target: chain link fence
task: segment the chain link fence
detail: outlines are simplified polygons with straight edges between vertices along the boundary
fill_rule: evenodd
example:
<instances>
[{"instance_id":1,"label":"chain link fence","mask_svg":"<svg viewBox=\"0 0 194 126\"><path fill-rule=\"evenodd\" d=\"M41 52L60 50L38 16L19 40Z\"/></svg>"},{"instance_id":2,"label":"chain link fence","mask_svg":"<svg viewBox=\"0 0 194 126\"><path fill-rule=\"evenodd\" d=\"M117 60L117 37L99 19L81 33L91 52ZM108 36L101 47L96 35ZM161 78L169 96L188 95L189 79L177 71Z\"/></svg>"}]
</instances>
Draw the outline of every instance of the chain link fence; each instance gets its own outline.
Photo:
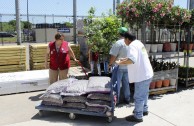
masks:
<instances>
[{"instance_id":1,"label":"chain link fence","mask_svg":"<svg viewBox=\"0 0 194 126\"><path fill-rule=\"evenodd\" d=\"M74 28L80 27L76 31L76 35L79 31L81 26L73 26L78 24L74 22L74 17L73 9L74 11L73 4L73 0L18 0L19 2L20 21L21 25L21 43L30 43L34 42L39 43L46 43L53 40L55 32L63 32L66 36L66 40L71 42L75 41L74 32ZM1 10L0 13L0 43L3 45L8 43L12 43L12 44L17 42L17 38L16 15L16 0L0 0L0 6ZM101 0L76 0L76 20L82 20L88 16L88 12L91 7L94 7L96 10L96 16L101 16L102 13L107 14L114 9L117 1L113 0L105 0L107 1ZM83 24L77 23L81 25Z\"/></svg>"}]
</instances>

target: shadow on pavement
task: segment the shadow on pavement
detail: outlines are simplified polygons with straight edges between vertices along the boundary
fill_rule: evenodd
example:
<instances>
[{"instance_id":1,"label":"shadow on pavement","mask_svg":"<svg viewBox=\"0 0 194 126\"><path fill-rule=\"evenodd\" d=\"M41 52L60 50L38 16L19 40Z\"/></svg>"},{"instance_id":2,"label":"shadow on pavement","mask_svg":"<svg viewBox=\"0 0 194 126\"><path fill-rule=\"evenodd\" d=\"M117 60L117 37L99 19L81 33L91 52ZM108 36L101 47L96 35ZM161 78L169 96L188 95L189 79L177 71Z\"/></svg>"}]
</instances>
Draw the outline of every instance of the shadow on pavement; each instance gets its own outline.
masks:
<instances>
[{"instance_id":1,"label":"shadow on pavement","mask_svg":"<svg viewBox=\"0 0 194 126\"><path fill-rule=\"evenodd\" d=\"M165 95L178 94L185 91L190 90L194 90L194 86L186 87L182 85L179 85L176 92L168 92L164 94L156 95L151 95L149 96L149 100L155 100L160 99Z\"/></svg>"},{"instance_id":2,"label":"shadow on pavement","mask_svg":"<svg viewBox=\"0 0 194 126\"><path fill-rule=\"evenodd\" d=\"M73 120L69 119L69 115L68 113L52 112L45 111L42 117L37 114L32 117L32 120L36 120L47 121L53 123L61 124L62 123L74 126L106 126L134 126L138 123L130 122L126 121L125 118L120 118L114 117L112 122L110 124L107 120L109 119L106 117L101 117L95 116L83 115L77 114L75 120Z\"/></svg>"},{"instance_id":3,"label":"shadow on pavement","mask_svg":"<svg viewBox=\"0 0 194 126\"><path fill-rule=\"evenodd\" d=\"M41 94L37 94L39 95L29 97L30 100L33 101L39 101L40 100L39 97L44 94L42 92Z\"/></svg>"}]
</instances>

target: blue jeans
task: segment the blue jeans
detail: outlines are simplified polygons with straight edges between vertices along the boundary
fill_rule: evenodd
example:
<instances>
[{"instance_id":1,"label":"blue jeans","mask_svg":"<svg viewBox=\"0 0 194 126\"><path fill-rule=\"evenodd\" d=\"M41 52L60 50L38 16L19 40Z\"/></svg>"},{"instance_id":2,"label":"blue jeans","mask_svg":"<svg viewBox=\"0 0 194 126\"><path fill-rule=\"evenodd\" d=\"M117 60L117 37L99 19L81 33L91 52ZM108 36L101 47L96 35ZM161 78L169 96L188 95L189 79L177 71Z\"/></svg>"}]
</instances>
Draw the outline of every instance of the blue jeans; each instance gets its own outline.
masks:
<instances>
[{"instance_id":1,"label":"blue jeans","mask_svg":"<svg viewBox=\"0 0 194 126\"><path fill-rule=\"evenodd\" d=\"M148 107L147 103L149 94L149 87L152 80L152 78L141 82L137 82L134 84L135 88L134 99L135 101L135 105L134 116L139 119L142 119L143 116L143 112L147 112L148 111Z\"/></svg>"},{"instance_id":2,"label":"blue jeans","mask_svg":"<svg viewBox=\"0 0 194 126\"><path fill-rule=\"evenodd\" d=\"M120 87L122 81L122 84L125 101L129 102L130 100L130 90L129 83L128 74L128 70L126 69L118 69L117 74L117 92L118 90L117 95L117 99L118 97L117 101L119 102L120 94L120 90L121 88Z\"/></svg>"}]
</instances>

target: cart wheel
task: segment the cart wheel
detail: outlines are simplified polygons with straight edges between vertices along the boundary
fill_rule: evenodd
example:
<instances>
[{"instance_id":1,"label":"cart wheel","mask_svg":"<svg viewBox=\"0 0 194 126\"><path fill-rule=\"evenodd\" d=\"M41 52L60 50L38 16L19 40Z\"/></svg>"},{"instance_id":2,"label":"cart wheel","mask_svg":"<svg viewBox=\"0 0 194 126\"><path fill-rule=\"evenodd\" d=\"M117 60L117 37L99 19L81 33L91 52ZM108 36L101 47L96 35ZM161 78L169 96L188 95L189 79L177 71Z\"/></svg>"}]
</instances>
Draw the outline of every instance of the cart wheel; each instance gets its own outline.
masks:
<instances>
[{"instance_id":1,"label":"cart wheel","mask_svg":"<svg viewBox=\"0 0 194 126\"><path fill-rule=\"evenodd\" d=\"M112 122L113 118L112 117L108 117L108 120L107 120L110 124Z\"/></svg>"},{"instance_id":2,"label":"cart wheel","mask_svg":"<svg viewBox=\"0 0 194 126\"><path fill-rule=\"evenodd\" d=\"M76 118L75 114L74 113L70 113L69 116L70 119L73 120Z\"/></svg>"},{"instance_id":3,"label":"cart wheel","mask_svg":"<svg viewBox=\"0 0 194 126\"><path fill-rule=\"evenodd\" d=\"M107 118L108 116L109 118L112 114L112 112L108 111L106 113Z\"/></svg>"},{"instance_id":4,"label":"cart wheel","mask_svg":"<svg viewBox=\"0 0 194 126\"><path fill-rule=\"evenodd\" d=\"M41 111L40 109L38 113L41 118L43 115L44 115L42 109Z\"/></svg>"}]
</instances>

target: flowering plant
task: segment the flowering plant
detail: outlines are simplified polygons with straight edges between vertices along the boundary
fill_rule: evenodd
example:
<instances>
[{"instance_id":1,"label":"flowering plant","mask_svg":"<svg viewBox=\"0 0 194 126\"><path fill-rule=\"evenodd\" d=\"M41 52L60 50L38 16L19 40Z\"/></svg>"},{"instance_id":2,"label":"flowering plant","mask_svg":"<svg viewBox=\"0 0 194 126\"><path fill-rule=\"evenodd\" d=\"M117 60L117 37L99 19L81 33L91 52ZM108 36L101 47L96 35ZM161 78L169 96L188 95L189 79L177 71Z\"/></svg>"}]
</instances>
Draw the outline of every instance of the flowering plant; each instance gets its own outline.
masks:
<instances>
[{"instance_id":1,"label":"flowering plant","mask_svg":"<svg viewBox=\"0 0 194 126\"><path fill-rule=\"evenodd\" d=\"M132 27L135 25L141 27L141 23L142 25L145 20L148 25L150 24L161 25L165 26L182 25L183 23L184 22L189 22L191 17L191 15L189 11L185 9L180 8L179 6L174 6L173 8L173 2L170 0L158 0L160 1L154 0L131 0L131 2L130 3L126 1L122 2L117 8L117 16L123 19L123 21L128 22L131 27Z\"/></svg>"}]
</instances>

